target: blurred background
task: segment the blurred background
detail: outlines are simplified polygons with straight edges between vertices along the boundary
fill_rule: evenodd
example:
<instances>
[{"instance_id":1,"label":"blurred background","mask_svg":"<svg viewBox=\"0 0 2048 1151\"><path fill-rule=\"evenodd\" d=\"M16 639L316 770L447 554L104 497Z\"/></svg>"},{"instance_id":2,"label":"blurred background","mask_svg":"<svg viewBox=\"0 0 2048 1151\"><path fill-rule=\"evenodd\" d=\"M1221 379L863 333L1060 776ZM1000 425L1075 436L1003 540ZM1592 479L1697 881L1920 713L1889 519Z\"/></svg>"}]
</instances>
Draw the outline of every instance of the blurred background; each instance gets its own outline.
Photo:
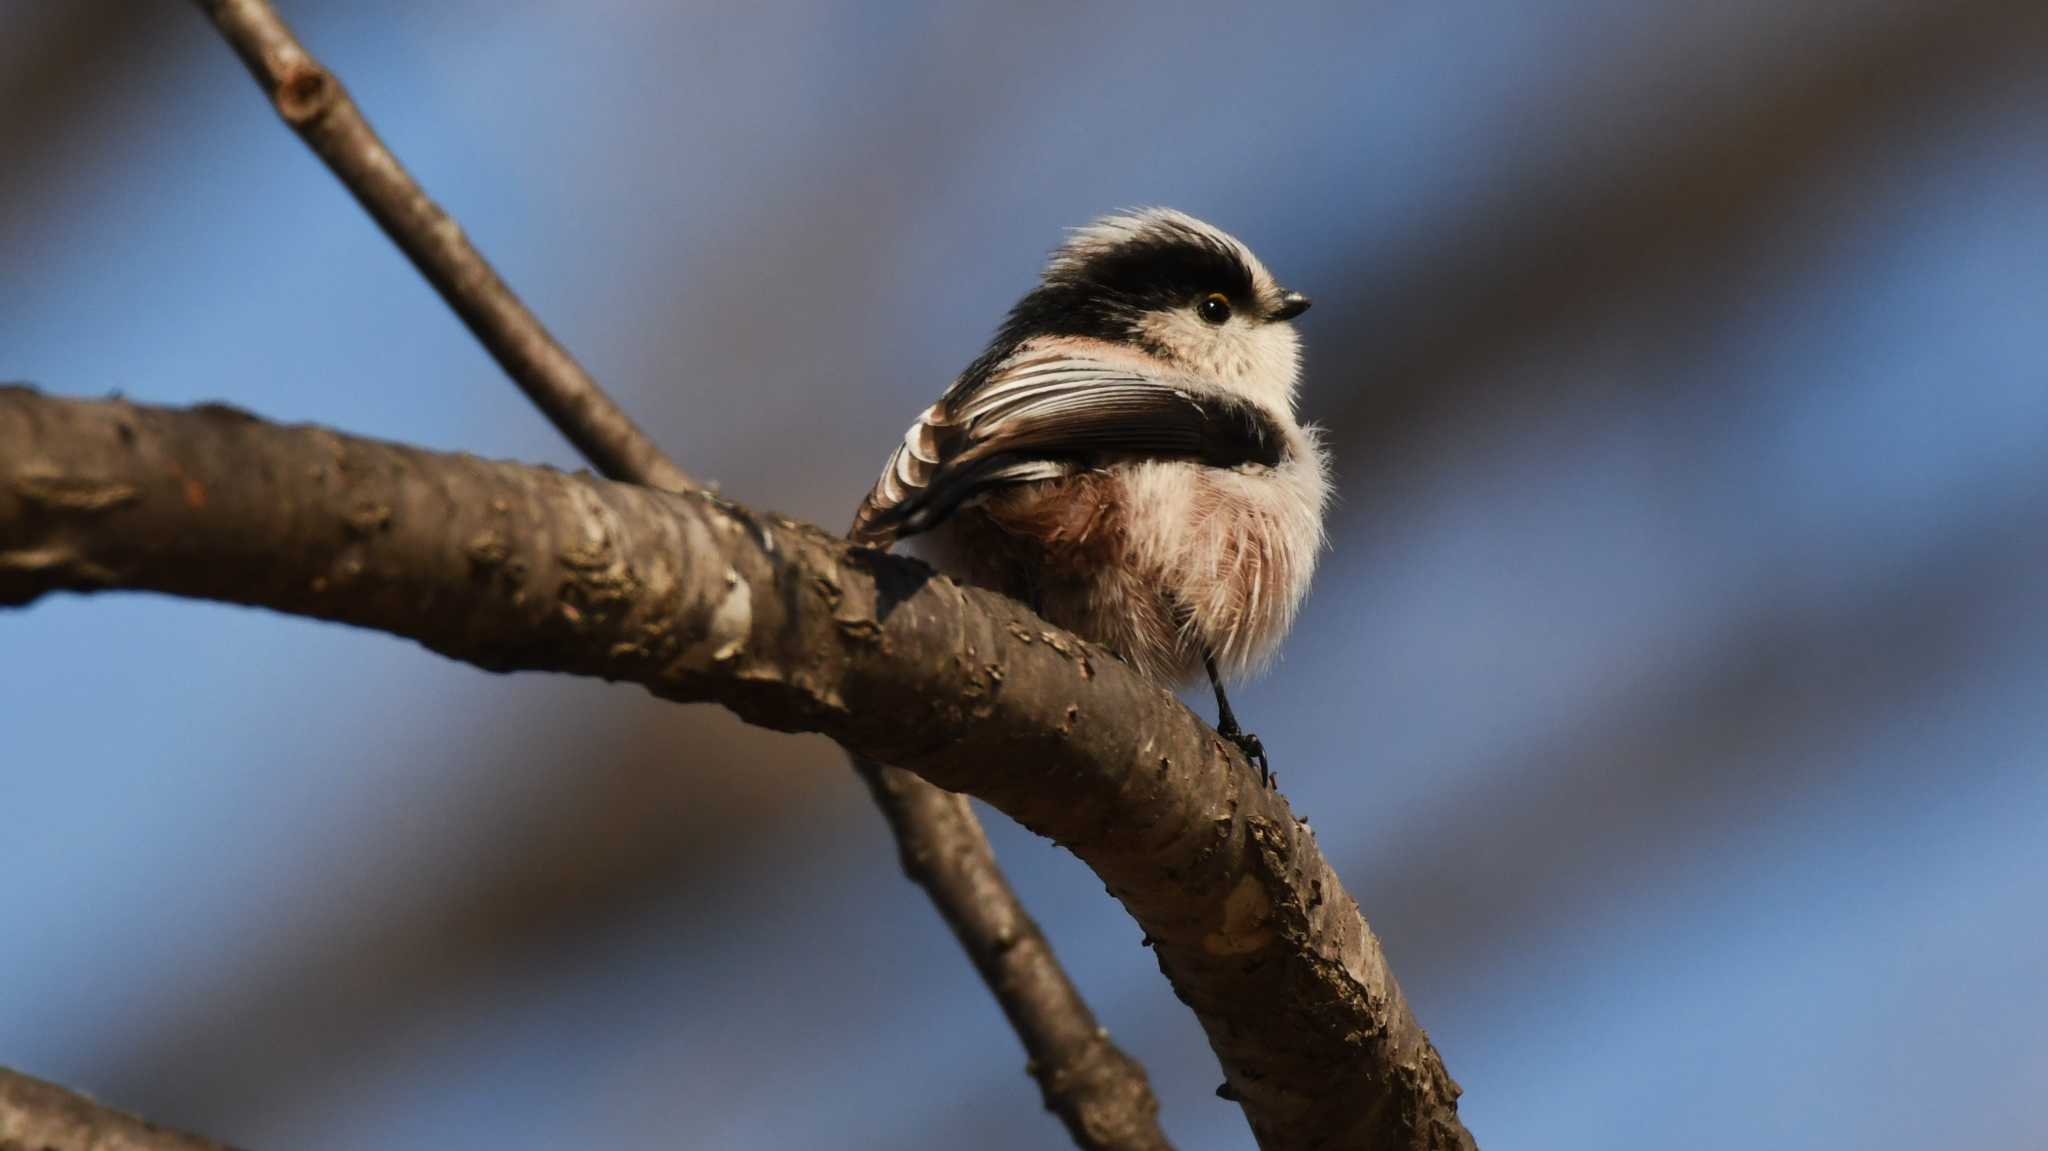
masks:
<instances>
[{"instance_id":1,"label":"blurred background","mask_svg":"<svg viewBox=\"0 0 2048 1151\"><path fill-rule=\"evenodd\" d=\"M1341 490L1326 567L1282 663L1238 701L1374 925L1488 1148L2040 1146L2048 1126L2048 166L2048 7L2037 0L1913 0L1070 6L301 2L283 8L399 153L569 346L692 472L745 501L839 527L904 425L976 351L1066 228L1119 205L1172 204L1233 230L1319 303L1305 318L1305 414L1328 428ZM1064 1146L997 1011L895 859L883 826L833 748L589 682L485 675L376 634L164 598L50 599L0 622L0 1062L234 1143L279 1151L395 1146L1011 1149ZM66 394L238 403L270 418L570 467L578 463L293 135L189 4L0 2L0 375ZM991 815L998 853L1112 1032L1148 1065L1182 1149L1252 1146L1205 1042L1118 905L1070 858Z\"/></svg>"}]
</instances>

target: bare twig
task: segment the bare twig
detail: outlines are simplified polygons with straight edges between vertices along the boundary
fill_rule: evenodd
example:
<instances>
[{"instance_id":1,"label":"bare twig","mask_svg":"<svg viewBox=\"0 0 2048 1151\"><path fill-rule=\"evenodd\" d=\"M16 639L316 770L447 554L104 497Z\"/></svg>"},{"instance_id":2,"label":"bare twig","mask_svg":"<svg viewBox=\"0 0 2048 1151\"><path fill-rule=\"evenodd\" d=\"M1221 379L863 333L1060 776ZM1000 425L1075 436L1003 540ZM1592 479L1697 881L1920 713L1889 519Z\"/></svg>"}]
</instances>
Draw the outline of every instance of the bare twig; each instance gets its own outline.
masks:
<instances>
[{"instance_id":1,"label":"bare twig","mask_svg":"<svg viewBox=\"0 0 2048 1151\"><path fill-rule=\"evenodd\" d=\"M1372 933L1305 826L1230 747L1178 702L1094 646L1053 628L1010 599L960 586L912 561L852 546L817 528L757 514L702 493L679 494L368 441L314 428L281 428L228 409L167 410L123 403L62 400L0 389L0 603L25 603L51 590L145 589L253 605L387 631L484 668L545 670L636 682L665 699L719 702L757 726L824 733L854 752L905 767L939 786L980 797L1083 859L1149 936L1162 971L1202 1023L1263 1148L1469 1148L1455 1105L1457 1090L1411 1013Z\"/></svg>"},{"instance_id":2,"label":"bare twig","mask_svg":"<svg viewBox=\"0 0 2048 1151\"><path fill-rule=\"evenodd\" d=\"M852 758L896 832L905 873L928 892L1026 1045L1030 1072L1040 1086L1045 1106L1060 1116L1079 1145L1088 1148L1168 1148L1157 1119L1158 1107L1142 1066L1115 1045L1058 963L1037 923L1028 915L999 870L966 798L926 783L916 775L856 756Z\"/></svg>"},{"instance_id":3,"label":"bare twig","mask_svg":"<svg viewBox=\"0 0 2048 1151\"><path fill-rule=\"evenodd\" d=\"M157 1126L96 1103L87 1097L0 1067L0 1151L228 1151L218 1143Z\"/></svg>"},{"instance_id":4,"label":"bare twig","mask_svg":"<svg viewBox=\"0 0 2048 1151\"><path fill-rule=\"evenodd\" d=\"M259 0L198 0L285 120L322 159L457 314L514 381L592 464L607 476L670 490L684 489L691 482L546 330L465 236L459 224L426 194L379 138L337 78L306 51L270 5Z\"/></svg>"},{"instance_id":5,"label":"bare twig","mask_svg":"<svg viewBox=\"0 0 2048 1151\"><path fill-rule=\"evenodd\" d=\"M199 0L284 119L326 163L532 400L596 468L612 478L676 492L691 488L689 479L597 384L511 291L447 213L430 199L378 137L339 81L303 47L271 6L261 0ZM999 870L986 837L968 809L911 774L855 759L897 839L910 876L923 887L980 971L1021 1038L1046 1103L1087 1151L1161 1151L1169 1146L1156 1120L1158 1105L1141 1066L1111 1042ZM1004 943L1020 926L1028 927L1032 946L1013 948Z\"/></svg>"}]
</instances>

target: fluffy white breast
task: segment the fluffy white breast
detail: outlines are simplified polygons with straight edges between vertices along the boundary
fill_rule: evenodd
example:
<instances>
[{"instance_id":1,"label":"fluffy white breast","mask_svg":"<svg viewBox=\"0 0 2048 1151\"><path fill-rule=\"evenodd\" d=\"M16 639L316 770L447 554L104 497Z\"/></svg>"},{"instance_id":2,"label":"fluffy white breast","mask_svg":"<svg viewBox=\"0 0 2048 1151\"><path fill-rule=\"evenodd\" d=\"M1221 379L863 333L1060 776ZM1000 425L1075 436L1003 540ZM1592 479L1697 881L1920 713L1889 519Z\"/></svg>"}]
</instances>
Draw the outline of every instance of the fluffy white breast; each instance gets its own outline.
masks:
<instances>
[{"instance_id":1,"label":"fluffy white breast","mask_svg":"<svg viewBox=\"0 0 2048 1151\"><path fill-rule=\"evenodd\" d=\"M1126 570L1132 579L1151 584L1173 602L1178 626L1174 650L1154 655L1177 679L1198 674L1203 649L1214 655L1224 676L1235 679L1258 672L1268 663L1288 631L1309 588L1323 543L1323 517L1328 498L1327 464L1315 427L1291 427L1289 457L1274 469L1255 466L1225 470L1167 461L1129 465L1124 473L1128 543Z\"/></svg>"}]
</instances>

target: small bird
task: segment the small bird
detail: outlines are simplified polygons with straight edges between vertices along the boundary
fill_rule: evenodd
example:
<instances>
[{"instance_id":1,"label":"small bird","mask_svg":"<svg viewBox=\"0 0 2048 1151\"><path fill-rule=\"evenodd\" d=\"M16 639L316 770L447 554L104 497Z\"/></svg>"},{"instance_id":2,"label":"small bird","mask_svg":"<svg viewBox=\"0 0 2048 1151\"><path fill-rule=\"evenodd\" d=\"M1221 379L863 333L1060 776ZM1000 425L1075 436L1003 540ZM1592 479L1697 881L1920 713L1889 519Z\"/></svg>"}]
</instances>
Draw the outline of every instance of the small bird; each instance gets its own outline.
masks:
<instances>
[{"instance_id":1,"label":"small bird","mask_svg":"<svg viewBox=\"0 0 2048 1151\"><path fill-rule=\"evenodd\" d=\"M855 516L851 539L881 548L918 534L917 551L956 578L1019 598L1052 622L1108 648L1152 681L1171 689L1203 669L1216 693L1219 733L1239 744L1270 785L1270 770L1260 740L1239 728L1223 686L1269 663L1307 591L1322 544L1328 470L1317 430L1295 417L1300 345L1291 321L1310 306L1308 297L1280 286L1243 242L1176 210L1143 209L1105 217L1073 233L1051 256L1038 285L1018 302L987 348L910 427Z\"/></svg>"}]
</instances>

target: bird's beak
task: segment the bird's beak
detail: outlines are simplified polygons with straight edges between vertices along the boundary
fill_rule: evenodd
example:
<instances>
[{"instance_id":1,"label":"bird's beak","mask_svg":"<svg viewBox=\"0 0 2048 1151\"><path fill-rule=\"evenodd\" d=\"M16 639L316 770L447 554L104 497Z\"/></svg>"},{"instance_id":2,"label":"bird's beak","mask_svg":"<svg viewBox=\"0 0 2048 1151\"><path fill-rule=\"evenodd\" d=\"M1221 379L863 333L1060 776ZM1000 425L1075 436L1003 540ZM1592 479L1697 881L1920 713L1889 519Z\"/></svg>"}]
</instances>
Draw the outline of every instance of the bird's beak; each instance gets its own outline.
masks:
<instances>
[{"instance_id":1,"label":"bird's beak","mask_svg":"<svg viewBox=\"0 0 2048 1151\"><path fill-rule=\"evenodd\" d=\"M1299 292L1288 290L1281 293L1278 308L1272 313L1272 319L1279 321L1291 320L1309 309L1312 302L1309 297Z\"/></svg>"}]
</instances>

